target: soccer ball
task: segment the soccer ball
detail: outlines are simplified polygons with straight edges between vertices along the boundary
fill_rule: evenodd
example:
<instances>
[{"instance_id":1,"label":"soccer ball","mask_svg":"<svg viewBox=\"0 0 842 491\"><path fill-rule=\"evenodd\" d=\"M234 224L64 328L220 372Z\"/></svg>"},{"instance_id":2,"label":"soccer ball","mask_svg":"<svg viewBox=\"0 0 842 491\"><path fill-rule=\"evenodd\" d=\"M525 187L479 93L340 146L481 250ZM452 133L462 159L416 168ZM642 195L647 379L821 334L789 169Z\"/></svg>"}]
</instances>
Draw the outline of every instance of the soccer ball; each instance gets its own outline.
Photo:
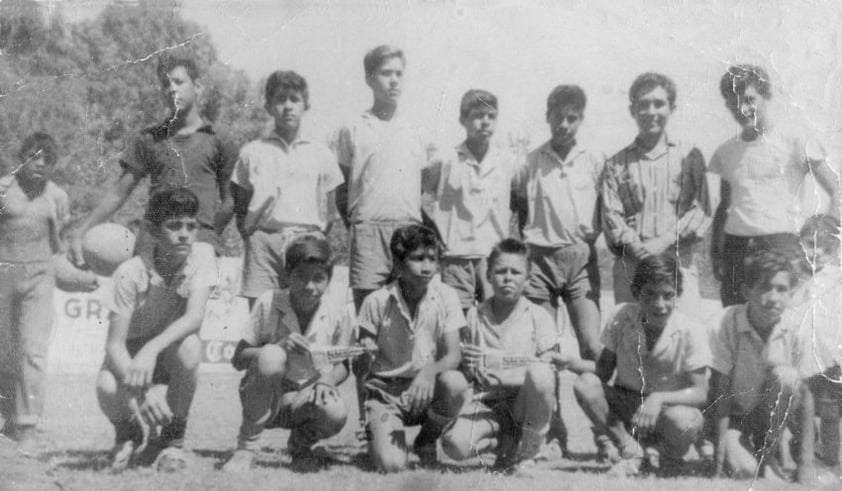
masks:
<instances>
[{"instance_id":1,"label":"soccer ball","mask_svg":"<svg viewBox=\"0 0 842 491\"><path fill-rule=\"evenodd\" d=\"M128 229L122 225L111 223L103 223L88 230L83 239L82 250L85 262L91 271L101 276L111 276L120 264L133 256L135 245L135 235Z\"/></svg>"}]
</instances>

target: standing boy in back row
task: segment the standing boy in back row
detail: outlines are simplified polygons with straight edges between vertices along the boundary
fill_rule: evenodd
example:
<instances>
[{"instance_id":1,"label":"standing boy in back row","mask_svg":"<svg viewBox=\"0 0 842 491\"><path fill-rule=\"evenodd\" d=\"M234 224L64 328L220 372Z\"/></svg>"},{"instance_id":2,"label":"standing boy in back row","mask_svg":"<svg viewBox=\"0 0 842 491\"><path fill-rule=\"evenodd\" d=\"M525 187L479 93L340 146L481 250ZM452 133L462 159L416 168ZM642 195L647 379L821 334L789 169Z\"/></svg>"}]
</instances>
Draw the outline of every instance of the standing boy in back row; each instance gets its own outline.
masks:
<instances>
[{"instance_id":1,"label":"standing boy in back row","mask_svg":"<svg viewBox=\"0 0 842 491\"><path fill-rule=\"evenodd\" d=\"M241 149L230 184L230 197L236 217L237 227L245 243L242 296L248 298L250 307L264 292L287 287L287 272L284 263L285 251L289 243L302 234L322 235L326 228L328 195L343 182L343 177L330 150L301 133L301 122L309 106L309 94L306 80L294 71L276 71L269 76L265 89L265 108L274 120L274 130L269 136L249 143Z\"/></svg>"},{"instance_id":2,"label":"standing boy in back row","mask_svg":"<svg viewBox=\"0 0 842 491\"><path fill-rule=\"evenodd\" d=\"M792 261L804 256L797 235L800 198L799 194L808 172L830 196L829 215L839 218L839 192L838 177L826 162L826 153L819 142L782 128L776 124L771 114L772 88L768 74L760 67L749 65L734 65L721 78L720 89L727 108L742 127L741 133L720 145L711 159L710 171L721 176L721 200L714 219L711 253L714 274L721 282L721 298L724 306L742 303L746 300L741 291L744 257L754 248L761 247L779 252Z\"/></svg>"},{"instance_id":3,"label":"standing boy in back row","mask_svg":"<svg viewBox=\"0 0 842 491\"><path fill-rule=\"evenodd\" d=\"M447 155L433 161L425 178L425 190L429 189L435 196L433 218L443 240L445 249L441 261L442 281L457 290L463 311L467 312L476 302L481 303L492 295L491 286L487 278L487 257L493 246L508 237L511 217L510 197L517 170L513 154L491 146L490 141L496 126L498 114L498 101L496 96L488 91L473 89L464 94L461 103L459 120L466 130L466 139Z\"/></svg>"},{"instance_id":4,"label":"standing boy in back row","mask_svg":"<svg viewBox=\"0 0 842 491\"><path fill-rule=\"evenodd\" d=\"M692 263L693 245L701 240L710 223L710 210L704 157L697 147L668 136L667 124L676 107L676 86L670 78L658 73L644 73L636 78L629 89L630 111L638 126L638 135L632 143L611 158L606 164L602 184L602 213L606 243L616 256L613 272L613 282L615 303L632 302L634 298L630 288L637 264L646 257L669 251L677 256L685 279L685 303L695 303L698 298L698 276Z\"/></svg>"},{"instance_id":5,"label":"standing boy in back row","mask_svg":"<svg viewBox=\"0 0 842 491\"><path fill-rule=\"evenodd\" d=\"M426 162L425 149L416 129L402 118L398 110L398 102L401 96L405 63L404 53L397 47L382 45L368 52L364 59L366 83L371 88L374 101L372 107L353 123L340 129L334 149L347 182L337 189L336 202L340 214L350 229L350 251L349 278L357 311L366 296L387 282L391 269L390 239L394 231L403 226L421 222L421 174Z\"/></svg>"}]
</instances>

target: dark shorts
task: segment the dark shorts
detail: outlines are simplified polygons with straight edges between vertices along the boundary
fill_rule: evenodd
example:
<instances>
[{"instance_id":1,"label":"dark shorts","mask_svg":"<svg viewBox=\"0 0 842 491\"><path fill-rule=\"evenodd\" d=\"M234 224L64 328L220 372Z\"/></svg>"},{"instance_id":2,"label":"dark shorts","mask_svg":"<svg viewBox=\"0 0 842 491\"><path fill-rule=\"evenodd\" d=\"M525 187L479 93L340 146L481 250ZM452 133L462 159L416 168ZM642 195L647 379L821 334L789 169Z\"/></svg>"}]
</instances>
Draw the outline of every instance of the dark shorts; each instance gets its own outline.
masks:
<instances>
[{"instance_id":1,"label":"dark shorts","mask_svg":"<svg viewBox=\"0 0 842 491\"><path fill-rule=\"evenodd\" d=\"M842 368L837 365L826 370L821 374L815 375L809 379L809 386L816 402L816 406L825 405L837 405L842 407Z\"/></svg>"},{"instance_id":2,"label":"dark shorts","mask_svg":"<svg viewBox=\"0 0 842 491\"><path fill-rule=\"evenodd\" d=\"M549 301L556 307L558 297L566 303L584 297L593 298L598 304L600 292L600 280L596 250L593 244L582 243L564 247L549 248L530 245L530 252L531 273L525 293L526 297L539 304Z\"/></svg>"},{"instance_id":3,"label":"dark shorts","mask_svg":"<svg viewBox=\"0 0 842 491\"><path fill-rule=\"evenodd\" d=\"M623 422L627 428L633 427L633 420L636 413L642 403L643 397L639 391L634 391L621 387L603 384L603 386L610 413Z\"/></svg>"},{"instance_id":4,"label":"dark shorts","mask_svg":"<svg viewBox=\"0 0 842 491\"><path fill-rule=\"evenodd\" d=\"M743 236L725 235L723 265L723 275L720 292L723 306L727 306L745 303L746 299L741 292L741 287L744 277L744 262L747 255L755 250L762 249L782 254L793 262L799 271L804 255L798 235L786 233L778 233L769 235L755 236Z\"/></svg>"},{"instance_id":5,"label":"dark shorts","mask_svg":"<svg viewBox=\"0 0 842 491\"><path fill-rule=\"evenodd\" d=\"M349 281L351 288L358 290L375 290L387 283L392 267L392 259L389 247L392 235L396 229L414 223L410 222L386 221L388 222L379 222L355 223L351 225L350 234Z\"/></svg>"},{"instance_id":6,"label":"dark shorts","mask_svg":"<svg viewBox=\"0 0 842 491\"><path fill-rule=\"evenodd\" d=\"M488 267L486 258L467 258L443 257L440 262L441 276L442 282L456 290L462 309L468 309L476 303L481 303L492 296L493 292L487 278L487 271Z\"/></svg>"}]
</instances>

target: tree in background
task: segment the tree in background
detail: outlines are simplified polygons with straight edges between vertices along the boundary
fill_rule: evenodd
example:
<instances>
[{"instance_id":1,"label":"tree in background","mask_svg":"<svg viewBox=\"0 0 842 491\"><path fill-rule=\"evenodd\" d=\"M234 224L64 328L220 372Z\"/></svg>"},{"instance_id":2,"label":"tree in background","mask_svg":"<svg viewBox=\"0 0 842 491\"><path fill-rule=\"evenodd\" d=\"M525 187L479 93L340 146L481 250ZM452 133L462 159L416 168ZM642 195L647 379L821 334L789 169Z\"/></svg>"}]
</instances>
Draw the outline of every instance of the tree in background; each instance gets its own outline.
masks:
<instances>
[{"instance_id":1,"label":"tree in background","mask_svg":"<svg viewBox=\"0 0 842 491\"><path fill-rule=\"evenodd\" d=\"M259 91L242 71L236 71L218 61L216 51L209 36L197 25L181 18L175 2L150 0L109 5L95 18L78 23L66 23L58 12L49 13L44 5L30 0L5 0L0 3L0 116L0 165L7 172L22 138L33 131L42 130L51 133L61 145L62 156L56 178L71 194L73 219L88 212L99 199L101 189L120 173L116 158L125 145L125 139L134 132L159 123L166 113L155 73L159 55L165 52L187 52L197 60L202 71L205 90L202 111L205 117L224 126L241 142L257 137L266 124ZM141 216L147 194L144 190L135 193L115 218L122 223ZM230 252L238 252L236 234L227 233L226 237Z\"/></svg>"}]
</instances>

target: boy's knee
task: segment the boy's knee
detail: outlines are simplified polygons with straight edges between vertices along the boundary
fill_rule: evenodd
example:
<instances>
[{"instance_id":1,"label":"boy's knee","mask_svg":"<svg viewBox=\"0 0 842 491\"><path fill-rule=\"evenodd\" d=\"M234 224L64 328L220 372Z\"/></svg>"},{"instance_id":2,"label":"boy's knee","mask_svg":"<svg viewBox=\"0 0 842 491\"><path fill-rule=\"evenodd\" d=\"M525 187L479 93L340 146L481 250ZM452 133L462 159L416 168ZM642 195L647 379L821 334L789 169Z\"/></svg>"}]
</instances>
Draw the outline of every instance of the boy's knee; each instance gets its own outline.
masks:
<instances>
[{"instance_id":1,"label":"boy's knee","mask_svg":"<svg viewBox=\"0 0 842 491\"><path fill-rule=\"evenodd\" d=\"M112 398L116 396L121 385L112 372L108 370L101 370L97 376L96 387L97 394L100 399L104 398Z\"/></svg>"},{"instance_id":2,"label":"boy's knee","mask_svg":"<svg viewBox=\"0 0 842 491\"><path fill-rule=\"evenodd\" d=\"M544 395L551 398L554 397L556 380L556 373L549 365L541 363L541 364L536 363L527 367L525 380L539 395Z\"/></svg>"},{"instance_id":3,"label":"boy's knee","mask_svg":"<svg viewBox=\"0 0 842 491\"><path fill-rule=\"evenodd\" d=\"M330 398L328 402L321 406L322 417L320 423L320 431L324 438L332 436L340 432L344 427L347 421L348 413L345 403L337 394L337 398Z\"/></svg>"},{"instance_id":4,"label":"boy's knee","mask_svg":"<svg viewBox=\"0 0 842 491\"><path fill-rule=\"evenodd\" d=\"M201 362L202 354L202 348L201 341L198 336L194 334L189 336L182 340L177 350L177 357L178 363L183 370L192 371L197 370Z\"/></svg>"},{"instance_id":5,"label":"boy's knee","mask_svg":"<svg viewBox=\"0 0 842 491\"><path fill-rule=\"evenodd\" d=\"M437 383L442 395L449 401L460 399L464 397L469 387L468 383L465 377L461 372L454 370L449 370L439 374L437 377Z\"/></svg>"},{"instance_id":6,"label":"boy's knee","mask_svg":"<svg viewBox=\"0 0 842 491\"><path fill-rule=\"evenodd\" d=\"M584 373L575 380L573 388L575 396L580 405L592 401L600 395L603 391L601 380L594 373Z\"/></svg>"},{"instance_id":7,"label":"boy's knee","mask_svg":"<svg viewBox=\"0 0 842 491\"><path fill-rule=\"evenodd\" d=\"M704 424L704 417L699 409L693 407L677 405L669 407L664 410L661 415L660 428L661 437L666 449L671 453L678 455L683 455L688 449L691 444L696 441L703 430Z\"/></svg>"},{"instance_id":8,"label":"boy's knee","mask_svg":"<svg viewBox=\"0 0 842 491\"><path fill-rule=\"evenodd\" d=\"M459 461L468 459L472 457L471 451L472 447L471 435L470 428L467 432L462 430L458 423L444 432L441 437L441 441L442 451L451 459Z\"/></svg>"},{"instance_id":9,"label":"boy's knee","mask_svg":"<svg viewBox=\"0 0 842 491\"><path fill-rule=\"evenodd\" d=\"M280 377L284 375L285 371L287 358L286 353L279 345L267 344L260 349L256 358L257 368L260 375L264 377Z\"/></svg>"}]
</instances>

